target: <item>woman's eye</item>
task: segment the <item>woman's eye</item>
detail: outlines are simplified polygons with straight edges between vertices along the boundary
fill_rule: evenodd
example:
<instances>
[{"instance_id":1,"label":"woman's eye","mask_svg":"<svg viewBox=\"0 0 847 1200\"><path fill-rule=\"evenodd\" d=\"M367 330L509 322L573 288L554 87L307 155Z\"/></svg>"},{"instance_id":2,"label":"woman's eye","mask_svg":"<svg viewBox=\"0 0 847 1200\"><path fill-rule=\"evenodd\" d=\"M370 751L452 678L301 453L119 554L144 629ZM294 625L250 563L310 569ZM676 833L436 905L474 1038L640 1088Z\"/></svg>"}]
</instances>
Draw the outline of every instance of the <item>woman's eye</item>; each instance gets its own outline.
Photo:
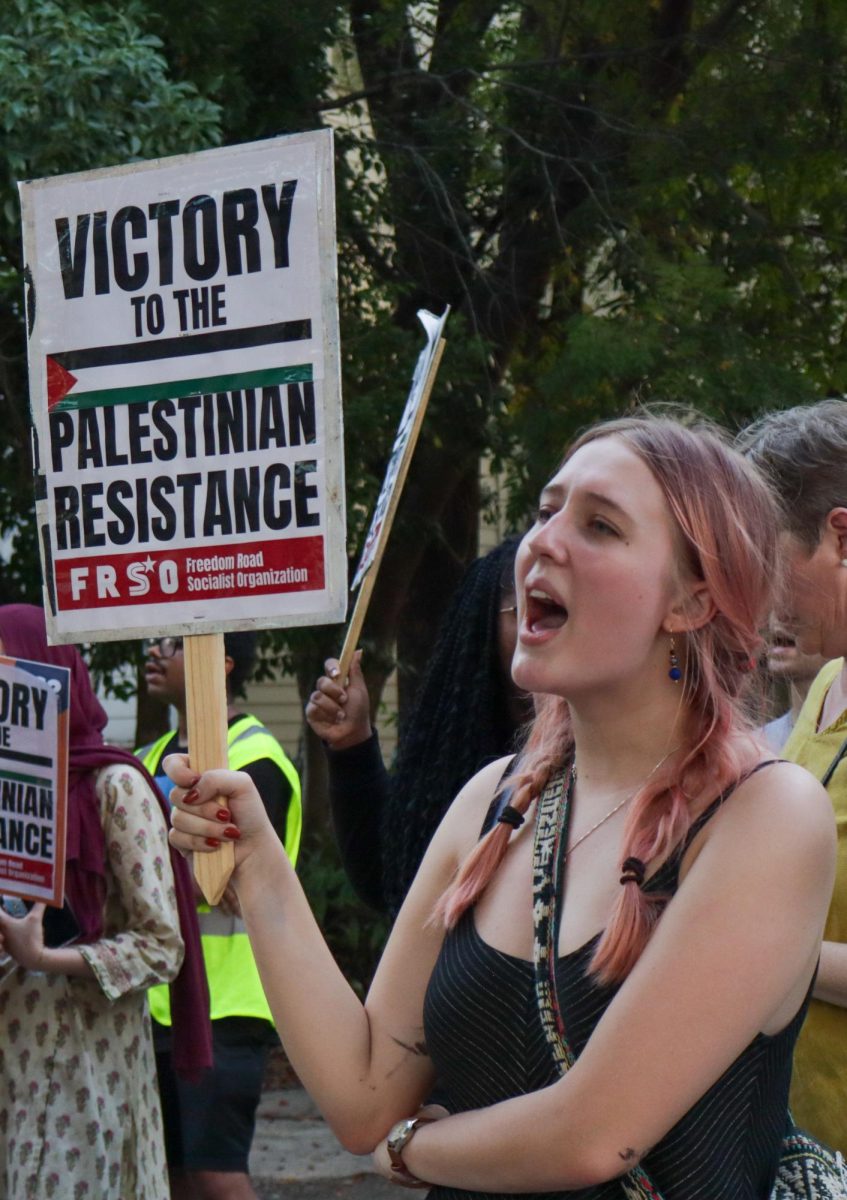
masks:
<instances>
[{"instance_id":1,"label":"woman's eye","mask_svg":"<svg viewBox=\"0 0 847 1200\"><path fill-rule=\"evenodd\" d=\"M536 524L544 524L553 514L553 509L547 505L540 505L536 514Z\"/></svg>"},{"instance_id":2,"label":"woman's eye","mask_svg":"<svg viewBox=\"0 0 847 1200\"><path fill-rule=\"evenodd\" d=\"M603 535L619 536L618 530L601 517L595 517L590 520L589 525L592 530Z\"/></svg>"}]
</instances>

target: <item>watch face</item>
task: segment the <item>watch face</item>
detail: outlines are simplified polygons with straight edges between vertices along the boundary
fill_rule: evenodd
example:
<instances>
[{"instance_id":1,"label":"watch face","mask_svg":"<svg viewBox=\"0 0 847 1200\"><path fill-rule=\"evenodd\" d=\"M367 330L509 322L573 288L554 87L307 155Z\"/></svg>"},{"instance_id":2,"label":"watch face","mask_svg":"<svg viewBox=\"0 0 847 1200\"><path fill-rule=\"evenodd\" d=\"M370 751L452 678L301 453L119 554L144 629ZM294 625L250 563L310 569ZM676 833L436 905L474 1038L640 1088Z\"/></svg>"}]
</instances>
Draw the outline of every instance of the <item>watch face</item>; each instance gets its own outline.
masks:
<instances>
[{"instance_id":1,"label":"watch face","mask_svg":"<svg viewBox=\"0 0 847 1200\"><path fill-rule=\"evenodd\" d=\"M405 1145L414 1129L416 1122L414 1118L406 1118L396 1123L392 1128L387 1139L387 1144L389 1151L399 1153Z\"/></svg>"}]
</instances>

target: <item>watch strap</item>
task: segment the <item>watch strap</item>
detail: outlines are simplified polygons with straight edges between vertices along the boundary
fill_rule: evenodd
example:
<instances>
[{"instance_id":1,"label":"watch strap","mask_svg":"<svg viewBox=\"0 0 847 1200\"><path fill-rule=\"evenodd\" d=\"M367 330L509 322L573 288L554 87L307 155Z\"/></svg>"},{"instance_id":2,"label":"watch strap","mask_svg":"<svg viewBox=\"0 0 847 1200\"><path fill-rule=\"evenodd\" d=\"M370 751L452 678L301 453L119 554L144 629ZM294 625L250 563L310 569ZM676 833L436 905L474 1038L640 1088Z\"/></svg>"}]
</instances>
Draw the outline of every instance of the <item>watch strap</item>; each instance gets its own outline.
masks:
<instances>
[{"instance_id":1,"label":"watch strap","mask_svg":"<svg viewBox=\"0 0 847 1200\"><path fill-rule=\"evenodd\" d=\"M387 1148L393 1173L398 1177L397 1181L409 1187L426 1187L431 1186L410 1172L406 1166L402 1156L403 1151L419 1127L424 1124L430 1123L435 1119L431 1117L420 1116L406 1119L396 1124L389 1133L387 1141Z\"/></svg>"}]
</instances>

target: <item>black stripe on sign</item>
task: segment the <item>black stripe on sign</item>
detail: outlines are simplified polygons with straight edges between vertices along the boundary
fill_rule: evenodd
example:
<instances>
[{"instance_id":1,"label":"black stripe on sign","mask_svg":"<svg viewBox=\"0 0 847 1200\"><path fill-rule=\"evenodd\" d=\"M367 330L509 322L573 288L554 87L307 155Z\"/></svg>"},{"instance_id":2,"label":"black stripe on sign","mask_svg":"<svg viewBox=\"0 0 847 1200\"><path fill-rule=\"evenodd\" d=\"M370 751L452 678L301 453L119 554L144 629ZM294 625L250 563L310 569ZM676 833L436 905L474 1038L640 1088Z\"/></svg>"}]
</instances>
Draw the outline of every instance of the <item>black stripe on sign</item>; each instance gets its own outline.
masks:
<instances>
[{"instance_id":1,"label":"black stripe on sign","mask_svg":"<svg viewBox=\"0 0 847 1200\"><path fill-rule=\"evenodd\" d=\"M311 319L304 319L242 329L216 330L206 333L166 338L161 340L96 347L53 353L48 356L69 371L93 367L117 365L211 353L277 343L307 340L312 336Z\"/></svg>"}]
</instances>

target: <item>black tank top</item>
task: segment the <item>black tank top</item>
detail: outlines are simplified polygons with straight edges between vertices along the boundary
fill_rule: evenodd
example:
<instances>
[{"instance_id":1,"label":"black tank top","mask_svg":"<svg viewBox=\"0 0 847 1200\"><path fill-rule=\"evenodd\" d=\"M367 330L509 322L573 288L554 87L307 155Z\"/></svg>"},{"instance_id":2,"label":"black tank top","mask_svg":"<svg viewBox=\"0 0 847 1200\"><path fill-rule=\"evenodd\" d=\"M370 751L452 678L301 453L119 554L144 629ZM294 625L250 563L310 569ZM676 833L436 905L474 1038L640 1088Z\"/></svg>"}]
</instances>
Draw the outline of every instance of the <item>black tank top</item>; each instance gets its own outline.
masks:
<instances>
[{"instance_id":1,"label":"black tank top","mask_svg":"<svg viewBox=\"0 0 847 1200\"><path fill-rule=\"evenodd\" d=\"M439 1098L452 1113L477 1109L548 1086L558 1077L538 1016L532 963L491 948L477 933L471 908L445 940L428 985L424 1007L425 1038L439 1081ZM768 1200L776 1175L780 1143L788 1125L788 1098L793 1048L808 1006L811 987L799 1012L781 1032L771 1037L759 1034L705 1094L647 1155L642 1164L666 1200ZM572 1050L577 1057L620 986L602 987L587 972L598 937L557 960L558 997ZM684 842L643 887L671 895L677 890L680 862L695 835L720 806L717 800L693 824ZM625 1195L618 1179L594 1187L533 1196L531 1200L554 1200L558 1196L588 1200L621 1200ZM431 1200L514 1200L497 1192L478 1193L436 1185L428 1194Z\"/></svg>"}]
</instances>

